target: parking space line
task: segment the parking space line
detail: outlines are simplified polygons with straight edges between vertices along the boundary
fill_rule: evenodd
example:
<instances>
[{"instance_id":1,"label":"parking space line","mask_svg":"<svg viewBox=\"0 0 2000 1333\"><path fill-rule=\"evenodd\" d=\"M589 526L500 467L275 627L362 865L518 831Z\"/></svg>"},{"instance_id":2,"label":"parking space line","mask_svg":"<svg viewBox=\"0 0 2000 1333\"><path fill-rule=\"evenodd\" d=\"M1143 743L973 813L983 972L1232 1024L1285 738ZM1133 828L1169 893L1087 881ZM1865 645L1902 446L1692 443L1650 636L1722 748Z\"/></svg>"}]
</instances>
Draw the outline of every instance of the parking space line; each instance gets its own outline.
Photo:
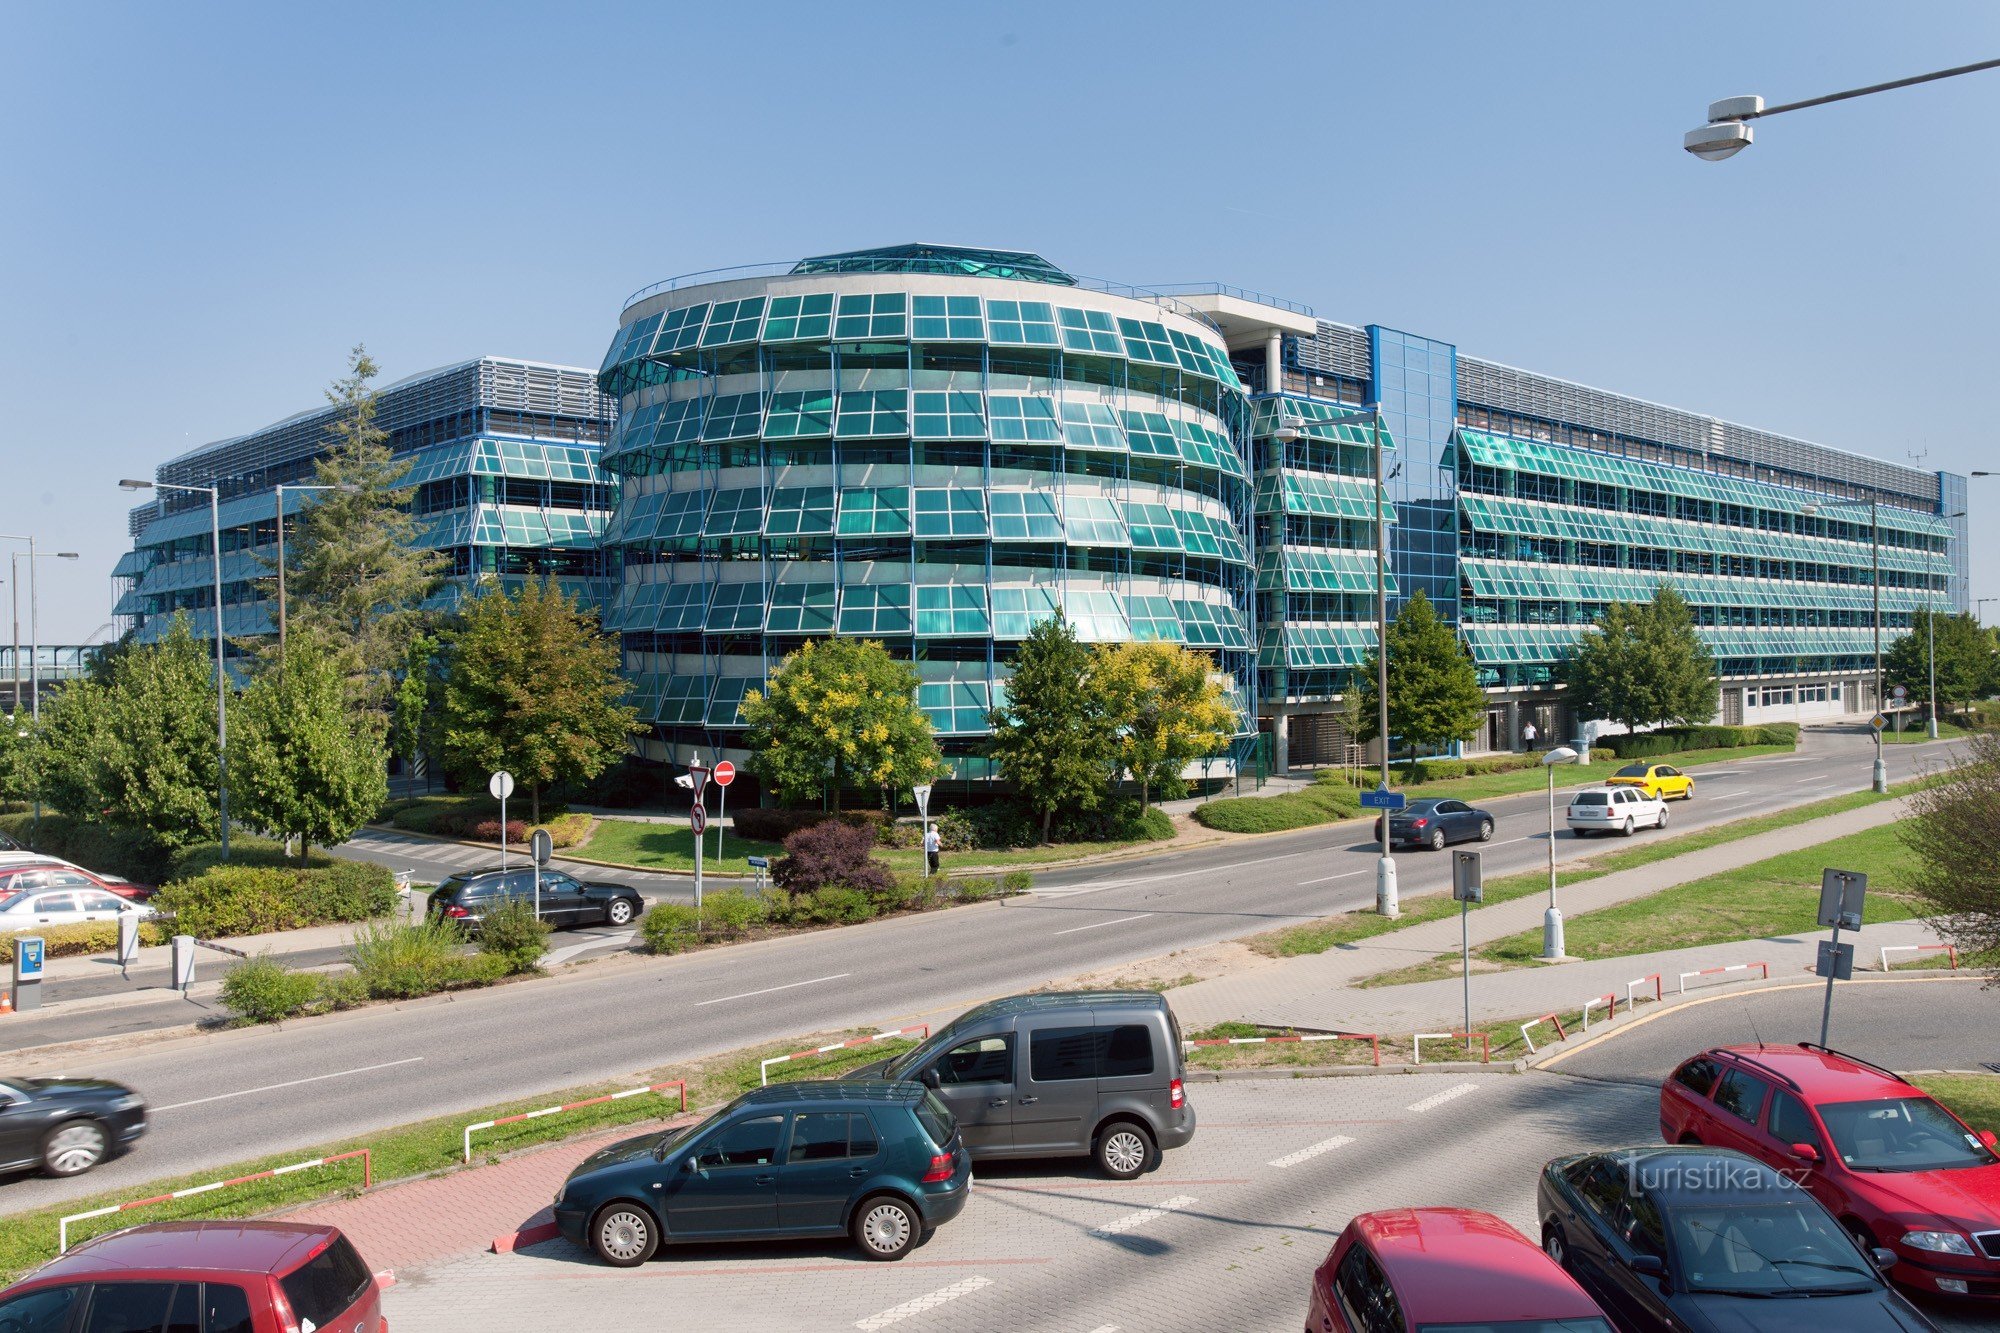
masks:
<instances>
[{"instance_id":1,"label":"parking space line","mask_svg":"<svg viewBox=\"0 0 2000 1333\"><path fill-rule=\"evenodd\" d=\"M1103 922L1070 928L1052 933L1058 936L1144 919L1155 914L1151 913L1141 913Z\"/></svg>"},{"instance_id":2,"label":"parking space line","mask_svg":"<svg viewBox=\"0 0 2000 1333\"><path fill-rule=\"evenodd\" d=\"M1119 1326L1113 1325L1103 1325L1096 1329L1091 1331L1091 1333L1119 1333Z\"/></svg>"},{"instance_id":3,"label":"parking space line","mask_svg":"<svg viewBox=\"0 0 2000 1333\"><path fill-rule=\"evenodd\" d=\"M1169 1199L1162 1204L1129 1214L1091 1230L1089 1234L1094 1237L1109 1237L1124 1234L1170 1213L1179 1212L1198 1201L1192 1196L1179 1195Z\"/></svg>"},{"instance_id":4,"label":"parking space line","mask_svg":"<svg viewBox=\"0 0 2000 1333\"><path fill-rule=\"evenodd\" d=\"M837 974L773 987L740 994L697 1002L693 1007L701 1007L768 994L809 985L846 978L852 974Z\"/></svg>"},{"instance_id":5,"label":"parking space line","mask_svg":"<svg viewBox=\"0 0 2000 1333\"><path fill-rule=\"evenodd\" d=\"M1205 1186L1236 1185L1252 1183L1250 1177L1163 1180L1155 1179L1076 1181L1065 1181L1059 1184L1037 1185L1019 1185L996 1183L983 1179L978 1184L982 1192L998 1191L1072 1196L1081 1192L1105 1189L1138 1188L1151 1188L1167 1186Z\"/></svg>"},{"instance_id":6,"label":"parking space line","mask_svg":"<svg viewBox=\"0 0 2000 1333\"><path fill-rule=\"evenodd\" d=\"M1352 1136L1338 1135L1311 1145L1269 1162L1269 1166L1277 1168L1288 1168L1333 1150L1354 1142Z\"/></svg>"},{"instance_id":7,"label":"parking space line","mask_svg":"<svg viewBox=\"0 0 2000 1333\"><path fill-rule=\"evenodd\" d=\"M1406 1109L1413 1113L1423 1113L1449 1102L1476 1090L1480 1085L1474 1082L1466 1082L1450 1087L1439 1093L1412 1104Z\"/></svg>"},{"instance_id":8,"label":"parking space line","mask_svg":"<svg viewBox=\"0 0 2000 1333\"><path fill-rule=\"evenodd\" d=\"M853 1327L866 1333L888 1327L902 1320L925 1312L963 1296L992 1285L992 1280L982 1276L975 1276L916 1298L890 1309L857 1321Z\"/></svg>"},{"instance_id":9,"label":"parking space line","mask_svg":"<svg viewBox=\"0 0 2000 1333\"><path fill-rule=\"evenodd\" d=\"M831 1273L852 1274L855 1270L853 1262L833 1263L762 1264L750 1262L740 1265L717 1264L697 1267L651 1266L619 1271L615 1281L625 1282L655 1279L682 1279L698 1277L730 1277L734 1278L800 1275ZM917 1269L952 1269L973 1266L1004 1266L1045 1265L1054 1262L1053 1257L1012 1257L968 1256L962 1259L904 1260L897 1262L895 1272ZM526 1275L525 1280L548 1283L570 1283L607 1279L593 1272L589 1278L574 1272L545 1272Z\"/></svg>"}]
</instances>

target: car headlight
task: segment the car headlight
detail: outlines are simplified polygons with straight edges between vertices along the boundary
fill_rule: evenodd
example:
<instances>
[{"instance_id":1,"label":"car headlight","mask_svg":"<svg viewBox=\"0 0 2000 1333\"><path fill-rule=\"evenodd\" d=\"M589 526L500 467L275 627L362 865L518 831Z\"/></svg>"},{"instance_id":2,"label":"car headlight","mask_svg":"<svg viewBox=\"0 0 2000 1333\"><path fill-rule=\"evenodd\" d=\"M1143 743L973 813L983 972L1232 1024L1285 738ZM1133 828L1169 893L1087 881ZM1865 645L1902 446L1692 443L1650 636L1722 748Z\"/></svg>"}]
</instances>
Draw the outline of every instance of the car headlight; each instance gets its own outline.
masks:
<instances>
[{"instance_id":1,"label":"car headlight","mask_svg":"<svg viewBox=\"0 0 2000 1333\"><path fill-rule=\"evenodd\" d=\"M566 1195L568 1182L566 1181L558 1188L553 1201L555 1206L562 1206Z\"/></svg>"},{"instance_id":2,"label":"car headlight","mask_svg":"<svg viewBox=\"0 0 2000 1333\"><path fill-rule=\"evenodd\" d=\"M1975 1251L1966 1237L1958 1233L1946 1231L1920 1230L1907 1232L1902 1239L1903 1244L1912 1248L1930 1252L1971 1257L1976 1257Z\"/></svg>"},{"instance_id":3,"label":"car headlight","mask_svg":"<svg viewBox=\"0 0 2000 1333\"><path fill-rule=\"evenodd\" d=\"M115 1112L123 1112L141 1108L143 1104L142 1100L137 1096L129 1093L114 1099L110 1104L110 1109Z\"/></svg>"}]
</instances>

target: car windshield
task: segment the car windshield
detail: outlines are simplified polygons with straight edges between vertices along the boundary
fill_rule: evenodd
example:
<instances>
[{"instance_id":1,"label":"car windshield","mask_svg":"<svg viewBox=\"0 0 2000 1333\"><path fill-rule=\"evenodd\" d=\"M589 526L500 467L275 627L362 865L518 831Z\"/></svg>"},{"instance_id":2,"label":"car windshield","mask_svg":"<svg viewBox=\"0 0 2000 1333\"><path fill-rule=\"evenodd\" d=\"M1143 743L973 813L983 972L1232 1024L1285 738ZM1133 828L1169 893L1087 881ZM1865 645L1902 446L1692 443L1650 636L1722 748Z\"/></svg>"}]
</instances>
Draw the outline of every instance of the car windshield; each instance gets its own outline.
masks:
<instances>
[{"instance_id":1,"label":"car windshield","mask_svg":"<svg viewBox=\"0 0 2000 1333\"><path fill-rule=\"evenodd\" d=\"M965 1025L962 1020L941 1030L928 1040L920 1042L917 1046L889 1061L884 1067L881 1077L891 1080L906 1080L932 1058L952 1048Z\"/></svg>"},{"instance_id":2,"label":"car windshield","mask_svg":"<svg viewBox=\"0 0 2000 1333\"><path fill-rule=\"evenodd\" d=\"M1880 1278L1844 1232L1816 1203L1806 1201L1673 1209L1668 1213L1682 1281L1688 1290L1762 1296L1813 1295L1839 1290L1864 1291L1877 1287Z\"/></svg>"},{"instance_id":3,"label":"car windshield","mask_svg":"<svg viewBox=\"0 0 2000 1333\"><path fill-rule=\"evenodd\" d=\"M1614 777L1643 778L1649 775L1650 770L1649 766L1642 764L1630 764L1617 770Z\"/></svg>"},{"instance_id":4,"label":"car windshield","mask_svg":"<svg viewBox=\"0 0 2000 1333\"><path fill-rule=\"evenodd\" d=\"M23 890L12 890L10 891L0 891L0 911L4 911L25 894Z\"/></svg>"},{"instance_id":5,"label":"car windshield","mask_svg":"<svg viewBox=\"0 0 2000 1333\"><path fill-rule=\"evenodd\" d=\"M1603 1318L1585 1316L1565 1319L1536 1319L1442 1324L1438 1322L1418 1325L1418 1333L1612 1333L1611 1327Z\"/></svg>"},{"instance_id":6,"label":"car windshield","mask_svg":"<svg viewBox=\"0 0 2000 1333\"><path fill-rule=\"evenodd\" d=\"M1608 803L1608 794L1604 792L1579 792L1573 799L1575 804L1582 805L1603 805Z\"/></svg>"},{"instance_id":7,"label":"car windshield","mask_svg":"<svg viewBox=\"0 0 2000 1333\"><path fill-rule=\"evenodd\" d=\"M1826 1104L1818 1108L1843 1163L1851 1169L1870 1171L1917 1171L1987 1166L2000 1159L1930 1098L1912 1097Z\"/></svg>"}]
</instances>

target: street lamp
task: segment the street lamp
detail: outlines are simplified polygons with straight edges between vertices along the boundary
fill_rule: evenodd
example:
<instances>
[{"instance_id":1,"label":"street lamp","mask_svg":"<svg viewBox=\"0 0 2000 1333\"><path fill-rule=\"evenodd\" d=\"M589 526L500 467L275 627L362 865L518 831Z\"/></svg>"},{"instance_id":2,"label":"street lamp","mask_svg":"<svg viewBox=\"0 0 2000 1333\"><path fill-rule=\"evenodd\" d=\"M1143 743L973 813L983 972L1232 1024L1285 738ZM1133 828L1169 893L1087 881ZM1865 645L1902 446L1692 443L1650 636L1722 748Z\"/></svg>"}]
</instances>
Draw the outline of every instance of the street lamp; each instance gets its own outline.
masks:
<instances>
[{"instance_id":1,"label":"street lamp","mask_svg":"<svg viewBox=\"0 0 2000 1333\"><path fill-rule=\"evenodd\" d=\"M196 486L125 478L119 482L121 488L130 491L157 489L180 491L208 495L211 511L212 560L214 572L214 629L217 702L218 803L220 858L226 862L229 855L229 831L226 738L226 680L224 664L222 553L220 543L219 508L219 486Z\"/></svg>"},{"instance_id":2,"label":"street lamp","mask_svg":"<svg viewBox=\"0 0 2000 1333\"><path fill-rule=\"evenodd\" d=\"M1989 60L1779 105L1766 107L1761 96L1737 96L1710 103L1707 124L1684 135L1684 150L1708 161L1723 161L1752 144L1754 137L1749 120L1999 67L2000 60Z\"/></svg>"},{"instance_id":3,"label":"street lamp","mask_svg":"<svg viewBox=\"0 0 2000 1333\"><path fill-rule=\"evenodd\" d=\"M1567 746L1558 746L1545 753L1541 761L1547 774L1548 841L1547 852L1549 903L1544 916L1544 944L1542 960L1549 962L1561 961L1566 957L1563 918L1557 903L1557 880L1555 847L1556 831L1554 780L1554 767L1559 764L1580 762L1579 752Z\"/></svg>"},{"instance_id":4,"label":"street lamp","mask_svg":"<svg viewBox=\"0 0 2000 1333\"><path fill-rule=\"evenodd\" d=\"M1879 712L1884 706L1881 630L1881 602L1879 516L1879 498L1871 495L1867 501L1870 517L1871 543L1871 571L1874 674L1874 706ZM1872 768L1872 789L1879 794L1886 794L1888 787L1881 728L1872 727L1875 743L1875 755ZM1801 511L1805 516L1813 516L1823 510L1861 504L1857 499L1823 504L1806 504Z\"/></svg>"},{"instance_id":5,"label":"street lamp","mask_svg":"<svg viewBox=\"0 0 2000 1333\"><path fill-rule=\"evenodd\" d=\"M37 560L51 558L74 560L80 558L76 552L37 552L33 535L0 534L0 540L23 542L28 546L30 603L30 646L29 669L32 720L39 723L39 652ZM9 554L13 607L13 715L18 718L20 710L20 645L18 603L20 552ZM41 807L38 781L34 798L34 822L38 828Z\"/></svg>"}]
</instances>

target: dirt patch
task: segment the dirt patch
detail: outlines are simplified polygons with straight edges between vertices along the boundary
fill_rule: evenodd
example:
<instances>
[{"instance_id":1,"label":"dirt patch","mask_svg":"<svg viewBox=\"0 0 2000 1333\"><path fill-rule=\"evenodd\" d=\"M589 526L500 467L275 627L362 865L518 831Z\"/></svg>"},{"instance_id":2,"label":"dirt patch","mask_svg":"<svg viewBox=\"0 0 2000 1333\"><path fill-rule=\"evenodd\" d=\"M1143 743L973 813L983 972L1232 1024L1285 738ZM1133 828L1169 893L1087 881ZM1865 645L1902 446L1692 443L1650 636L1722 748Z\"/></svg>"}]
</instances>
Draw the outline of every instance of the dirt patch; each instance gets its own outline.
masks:
<instances>
[{"instance_id":1,"label":"dirt patch","mask_svg":"<svg viewBox=\"0 0 2000 1333\"><path fill-rule=\"evenodd\" d=\"M1042 989L1057 990L1109 989L1144 989L1162 991L1251 970L1275 966L1278 961L1253 952L1237 940L1176 951L1161 957L1133 962L1050 982Z\"/></svg>"}]
</instances>

